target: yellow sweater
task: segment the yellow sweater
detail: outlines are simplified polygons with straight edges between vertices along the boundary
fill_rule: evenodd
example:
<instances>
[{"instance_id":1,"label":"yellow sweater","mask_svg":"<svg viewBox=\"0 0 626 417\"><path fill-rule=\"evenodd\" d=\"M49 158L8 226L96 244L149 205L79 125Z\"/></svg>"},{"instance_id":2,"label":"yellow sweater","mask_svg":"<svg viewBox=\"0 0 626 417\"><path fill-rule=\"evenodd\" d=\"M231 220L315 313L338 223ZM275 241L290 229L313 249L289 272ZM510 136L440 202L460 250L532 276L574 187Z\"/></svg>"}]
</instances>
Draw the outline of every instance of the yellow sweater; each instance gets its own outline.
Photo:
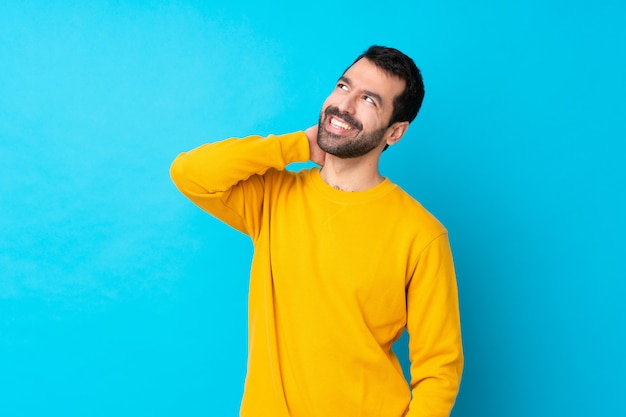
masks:
<instances>
[{"instance_id":1,"label":"yellow sweater","mask_svg":"<svg viewBox=\"0 0 626 417\"><path fill-rule=\"evenodd\" d=\"M284 169L289 163L307 161L309 157L308 142L303 131L279 136L235 138L203 146L178 156L171 167L171 175L179 190L200 207L233 227L250 236L254 244L249 294L248 370L241 408L241 417L355 417L448 416L458 392L463 363L456 282L446 229L406 192L387 180L367 191L350 193L337 190L327 185L316 168L295 172ZM400 365L391 348L406 326L410 335L411 387L405 382Z\"/></svg>"}]
</instances>

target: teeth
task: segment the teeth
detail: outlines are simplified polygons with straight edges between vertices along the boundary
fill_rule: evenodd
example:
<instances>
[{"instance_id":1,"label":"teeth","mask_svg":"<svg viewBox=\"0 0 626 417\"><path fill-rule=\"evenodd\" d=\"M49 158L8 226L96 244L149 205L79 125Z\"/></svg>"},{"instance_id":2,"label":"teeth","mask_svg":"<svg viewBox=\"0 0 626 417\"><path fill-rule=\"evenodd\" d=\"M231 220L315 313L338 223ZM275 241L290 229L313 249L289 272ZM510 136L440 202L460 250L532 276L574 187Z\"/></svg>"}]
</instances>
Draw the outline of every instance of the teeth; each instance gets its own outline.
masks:
<instances>
[{"instance_id":1,"label":"teeth","mask_svg":"<svg viewBox=\"0 0 626 417\"><path fill-rule=\"evenodd\" d=\"M331 117L330 123L332 126L340 128L345 130L349 130L350 129L350 125L339 120L333 117L332 119Z\"/></svg>"}]
</instances>

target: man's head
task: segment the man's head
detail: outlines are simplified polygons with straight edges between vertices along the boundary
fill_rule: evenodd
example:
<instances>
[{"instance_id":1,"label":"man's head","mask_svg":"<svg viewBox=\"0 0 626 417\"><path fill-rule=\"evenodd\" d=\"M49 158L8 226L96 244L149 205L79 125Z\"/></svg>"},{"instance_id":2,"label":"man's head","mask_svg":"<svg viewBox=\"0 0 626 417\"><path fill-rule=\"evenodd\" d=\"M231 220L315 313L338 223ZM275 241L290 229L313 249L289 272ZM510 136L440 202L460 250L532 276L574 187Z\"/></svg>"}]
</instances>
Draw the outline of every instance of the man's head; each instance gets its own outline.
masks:
<instances>
[{"instance_id":1,"label":"man's head","mask_svg":"<svg viewBox=\"0 0 626 417\"><path fill-rule=\"evenodd\" d=\"M361 59L366 58L387 74L400 78L405 82L405 89L400 95L394 98L394 110L389 125L398 122L408 121L409 123L413 121L418 113L424 98L425 91L422 76L420 71L412 59L397 49L380 46L371 46L354 61L353 65Z\"/></svg>"},{"instance_id":2,"label":"man's head","mask_svg":"<svg viewBox=\"0 0 626 417\"><path fill-rule=\"evenodd\" d=\"M402 136L419 111L424 95L423 81L419 70L411 59L396 49L377 46L372 46L355 60L339 79L334 90L325 101L321 111L318 133L318 144L325 152L343 158L360 157L379 147L383 150L389 145L397 142Z\"/></svg>"}]
</instances>

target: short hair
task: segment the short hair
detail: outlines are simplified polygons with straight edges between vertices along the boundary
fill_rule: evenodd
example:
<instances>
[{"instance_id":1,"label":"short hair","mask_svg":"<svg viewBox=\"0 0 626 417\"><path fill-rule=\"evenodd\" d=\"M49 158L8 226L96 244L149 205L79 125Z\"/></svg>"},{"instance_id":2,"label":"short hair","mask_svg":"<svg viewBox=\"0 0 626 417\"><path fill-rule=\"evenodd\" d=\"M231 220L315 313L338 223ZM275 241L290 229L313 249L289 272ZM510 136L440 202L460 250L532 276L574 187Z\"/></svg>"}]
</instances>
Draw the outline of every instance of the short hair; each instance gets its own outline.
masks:
<instances>
[{"instance_id":1,"label":"short hair","mask_svg":"<svg viewBox=\"0 0 626 417\"><path fill-rule=\"evenodd\" d=\"M409 123L413 121L417 115L422 104L425 92L421 72L412 59L397 49L383 46L372 45L354 61L351 66L361 59L365 58L389 75L397 77L405 81L405 89L401 94L395 97L393 103L394 107L389 124L389 126L396 122L408 121Z\"/></svg>"}]
</instances>

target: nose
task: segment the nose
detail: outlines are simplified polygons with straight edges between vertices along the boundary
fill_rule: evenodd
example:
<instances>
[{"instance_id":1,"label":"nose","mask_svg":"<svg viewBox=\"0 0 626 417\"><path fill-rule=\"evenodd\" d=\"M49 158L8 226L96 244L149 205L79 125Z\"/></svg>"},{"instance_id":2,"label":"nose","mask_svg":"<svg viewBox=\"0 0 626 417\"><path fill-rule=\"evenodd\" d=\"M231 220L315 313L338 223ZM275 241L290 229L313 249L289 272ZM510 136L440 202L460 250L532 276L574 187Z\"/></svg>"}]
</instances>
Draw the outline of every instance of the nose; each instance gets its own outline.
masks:
<instances>
[{"instance_id":1,"label":"nose","mask_svg":"<svg viewBox=\"0 0 626 417\"><path fill-rule=\"evenodd\" d=\"M337 108L343 113L354 115L356 108L356 95L352 94L346 94L341 98L337 104Z\"/></svg>"}]
</instances>

